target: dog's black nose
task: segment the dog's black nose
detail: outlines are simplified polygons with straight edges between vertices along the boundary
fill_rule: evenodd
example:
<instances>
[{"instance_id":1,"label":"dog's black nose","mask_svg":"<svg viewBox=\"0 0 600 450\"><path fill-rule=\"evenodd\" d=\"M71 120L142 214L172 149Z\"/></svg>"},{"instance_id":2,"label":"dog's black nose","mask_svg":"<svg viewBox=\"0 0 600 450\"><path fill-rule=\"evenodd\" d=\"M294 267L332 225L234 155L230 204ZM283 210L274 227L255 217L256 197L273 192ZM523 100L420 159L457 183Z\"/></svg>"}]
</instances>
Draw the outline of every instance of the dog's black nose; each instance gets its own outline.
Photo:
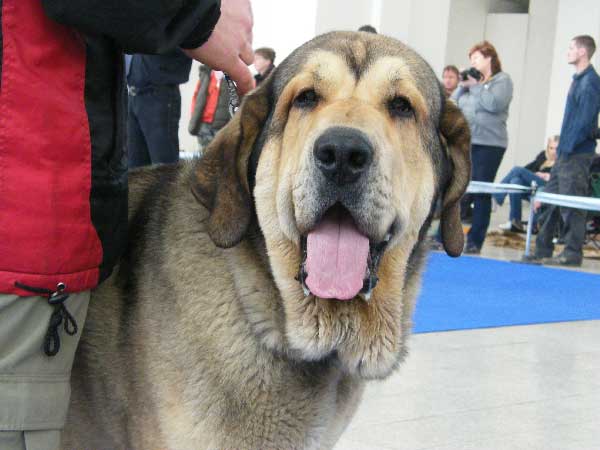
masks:
<instances>
[{"instance_id":1,"label":"dog's black nose","mask_svg":"<svg viewBox=\"0 0 600 450\"><path fill-rule=\"evenodd\" d=\"M315 143L313 152L316 164L326 177L340 186L356 182L368 170L373 158L373 148L367 136L359 130L345 127L332 127L322 134Z\"/></svg>"}]
</instances>

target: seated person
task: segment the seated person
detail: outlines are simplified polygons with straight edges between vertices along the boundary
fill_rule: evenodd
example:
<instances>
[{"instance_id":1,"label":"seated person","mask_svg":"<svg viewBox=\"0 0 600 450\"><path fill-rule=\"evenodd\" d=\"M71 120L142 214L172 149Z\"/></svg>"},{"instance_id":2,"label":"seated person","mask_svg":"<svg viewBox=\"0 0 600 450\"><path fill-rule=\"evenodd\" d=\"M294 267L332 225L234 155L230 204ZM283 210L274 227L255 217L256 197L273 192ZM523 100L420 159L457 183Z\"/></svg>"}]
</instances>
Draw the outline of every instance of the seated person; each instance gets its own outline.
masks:
<instances>
[{"instance_id":1,"label":"seated person","mask_svg":"<svg viewBox=\"0 0 600 450\"><path fill-rule=\"evenodd\" d=\"M548 139L547 148L538 154L535 160L523 167L516 166L502 179L501 183L515 184L529 187L534 180L539 187L545 186L550 177L550 171L556 159L556 152L559 140L559 136L556 135ZM510 193L510 203L509 222L498 227L504 230L516 232L526 232L521 220L522 216L522 209L521 204L522 200L530 198L528 193ZM493 197L499 205L502 205L507 194L504 193L500 194L494 194Z\"/></svg>"}]
</instances>

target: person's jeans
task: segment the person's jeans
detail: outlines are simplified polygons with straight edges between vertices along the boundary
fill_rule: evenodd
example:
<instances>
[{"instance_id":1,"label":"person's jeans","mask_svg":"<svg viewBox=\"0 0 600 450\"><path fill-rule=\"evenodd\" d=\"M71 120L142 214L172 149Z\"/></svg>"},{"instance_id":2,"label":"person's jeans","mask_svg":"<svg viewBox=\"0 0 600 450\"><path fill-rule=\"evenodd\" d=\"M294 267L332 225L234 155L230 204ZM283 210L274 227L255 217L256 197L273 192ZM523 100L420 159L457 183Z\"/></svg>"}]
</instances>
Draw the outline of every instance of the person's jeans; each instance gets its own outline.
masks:
<instances>
[{"instance_id":1,"label":"person's jeans","mask_svg":"<svg viewBox=\"0 0 600 450\"><path fill-rule=\"evenodd\" d=\"M532 182L535 181L540 188L545 185L546 181L524 167L515 167L502 179L501 183L508 184L515 184L530 187ZM510 204L509 220L513 221L521 222L522 216L522 201L530 198L529 194L513 193L509 194ZM493 194L498 204L502 205L507 194L505 193Z\"/></svg>"},{"instance_id":2,"label":"person's jeans","mask_svg":"<svg viewBox=\"0 0 600 450\"><path fill-rule=\"evenodd\" d=\"M546 204L538 220L540 228L536 241L536 250L535 254L537 258L551 257L554 250L553 238L559 225L561 215L564 223L563 233L565 244L563 255L566 259L572 262L580 262L584 256L582 250L585 239L586 211L572 208L562 208L556 205ZM558 194L578 196L589 196L589 175L591 164L594 154L590 153L579 154L562 156L558 158L551 171L551 177L545 188L545 192Z\"/></svg>"},{"instance_id":3,"label":"person's jeans","mask_svg":"<svg viewBox=\"0 0 600 450\"><path fill-rule=\"evenodd\" d=\"M128 100L127 140L128 162L130 168L153 164L166 163L173 163L179 161L179 143L178 139L179 123L181 112L181 99L179 86L175 85L149 87L134 95L130 92Z\"/></svg>"},{"instance_id":4,"label":"person's jeans","mask_svg":"<svg viewBox=\"0 0 600 450\"><path fill-rule=\"evenodd\" d=\"M471 149L472 169L472 180L476 181L493 182L501 162L506 149L501 147L473 144ZM491 209L491 198L490 194L474 194L474 208L473 212L472 225L467 235L467 246L474 246L478 248L482 247L490 221Z\"/></svg>"}]
</instances>

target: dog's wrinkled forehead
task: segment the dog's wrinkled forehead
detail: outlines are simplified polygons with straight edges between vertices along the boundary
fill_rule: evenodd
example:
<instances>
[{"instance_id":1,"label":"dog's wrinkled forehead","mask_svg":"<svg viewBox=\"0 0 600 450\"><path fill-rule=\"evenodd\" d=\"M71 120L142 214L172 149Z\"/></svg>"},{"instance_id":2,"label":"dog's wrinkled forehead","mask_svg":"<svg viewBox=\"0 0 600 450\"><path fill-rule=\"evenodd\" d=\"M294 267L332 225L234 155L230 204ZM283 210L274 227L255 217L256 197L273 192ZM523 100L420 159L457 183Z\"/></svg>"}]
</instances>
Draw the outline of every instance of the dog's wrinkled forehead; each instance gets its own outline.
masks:
<instances>
[{"instance_id":1,"label":"dog's wrinkled forehead","mask_svg":"<svg viewBox=\"0 0 600 450\"><path fill-rule=\"evenodd\" d=\"M274 82L273 93L275 98L279 98L287 83L297 75L300 68L304 67L315 53L325 51L334 53L342 58L358 82L362 77L375 62L382 58L398 58L410 72L410 77L423 95L431 118L435 120L439 117L444 99L440 84L431 67L414 51L400 42L392 38L377 34L350 32L332 32L317 37L297 49L284 60L278 68Z\"/></svg>"}]
</instances>

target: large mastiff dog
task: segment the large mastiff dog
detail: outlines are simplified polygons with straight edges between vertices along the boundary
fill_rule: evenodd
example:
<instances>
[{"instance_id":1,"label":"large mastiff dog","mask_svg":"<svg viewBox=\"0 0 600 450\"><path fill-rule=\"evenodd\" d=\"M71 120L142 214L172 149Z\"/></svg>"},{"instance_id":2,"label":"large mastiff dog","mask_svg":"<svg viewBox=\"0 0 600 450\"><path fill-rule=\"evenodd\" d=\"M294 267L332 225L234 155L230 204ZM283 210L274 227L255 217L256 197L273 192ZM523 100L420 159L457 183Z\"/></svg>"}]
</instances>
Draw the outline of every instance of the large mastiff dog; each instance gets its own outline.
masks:
<instances>
[{"instance_id":1,"label":"large mastiff dog","mask_svg":"<svg viewBox=\"0 0 600 450\"><path fill-rule=\"evenodd\" d=\"M469 181L469 131L460 111L446 100L431 68L418 55L394 39L367 33L336 32L317 37L292 53L263 84L247 96L230 124L219 133L203 159L131 173L129 248L113 276L94 293L73 373L72 404L64 438L64 449L188 449L331 449L357 408L365 381L387 377L403 360L426 247L424 238L437 202L441 199L443 243L448 254L459 255L464 245L458 203Z\"/></svg>"}]
</instances>

